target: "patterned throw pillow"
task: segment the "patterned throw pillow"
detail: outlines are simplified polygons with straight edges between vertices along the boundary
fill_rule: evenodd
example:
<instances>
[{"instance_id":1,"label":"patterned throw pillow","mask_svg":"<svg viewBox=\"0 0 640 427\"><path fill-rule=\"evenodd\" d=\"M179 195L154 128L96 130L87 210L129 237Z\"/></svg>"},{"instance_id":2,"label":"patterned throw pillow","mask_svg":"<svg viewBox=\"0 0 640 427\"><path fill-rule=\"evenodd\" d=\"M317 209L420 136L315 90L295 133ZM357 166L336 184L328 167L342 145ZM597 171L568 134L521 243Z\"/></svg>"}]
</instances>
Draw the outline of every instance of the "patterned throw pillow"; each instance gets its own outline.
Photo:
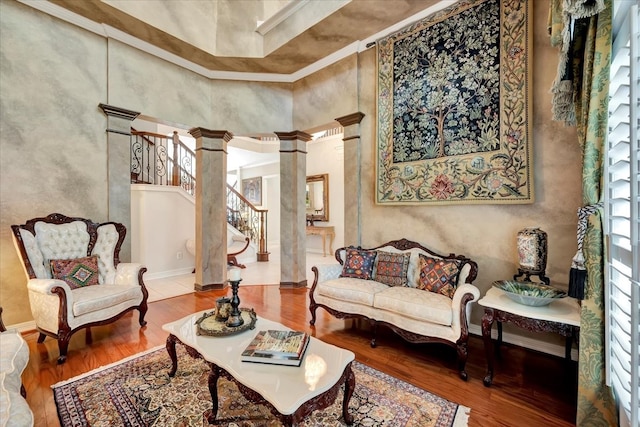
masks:
<instances>
[{"instance_id":1,"label":"patterned throw pillow","mask_svg":"<svg viewBox=\"0 0 640 427\"><path fill-rule=\"evenodd\" d=\"M50 260L52 276L55 279L63 280L73 289L94 285L98 285L98 264L97 255L83 258L62 260Z\"/></svg>"},{"instance_id":2,"label":"patterned throw pillow","mask_svg":"<svg viewBox=\"0 0 640 427\"><path fill-rule=\"evenodd\" d=\"M407 286L407 274L410 258L410 254L406 253L393 253L382 251L378 251L375 263L374 274L374 280L392 286Z\"/></svg>"},{"instance_id":3,"label":"patterned throw pillow","mask_svg":"<svg viewBox=\"0 0 640 427\"><path fill-rule=\"evenodd\" d=\"M419 271L418 288L441 294L453 299L457 283L458 276L460 271L459 262L454 260L444 260L431 258L420 254L419 259Z\"/></svg>"},{"instance_id":4,"label":"patterned throw pillow","mask_svg":"<svg viewBox=\"0 0 640 427\"><path fill-rule=\"evenodd\" d=\"M340 277L347 277L364 279L369 280L373 280L373 269L377 252L352 248L347 248L345 260Z\"/></svg>"}]
</instances>

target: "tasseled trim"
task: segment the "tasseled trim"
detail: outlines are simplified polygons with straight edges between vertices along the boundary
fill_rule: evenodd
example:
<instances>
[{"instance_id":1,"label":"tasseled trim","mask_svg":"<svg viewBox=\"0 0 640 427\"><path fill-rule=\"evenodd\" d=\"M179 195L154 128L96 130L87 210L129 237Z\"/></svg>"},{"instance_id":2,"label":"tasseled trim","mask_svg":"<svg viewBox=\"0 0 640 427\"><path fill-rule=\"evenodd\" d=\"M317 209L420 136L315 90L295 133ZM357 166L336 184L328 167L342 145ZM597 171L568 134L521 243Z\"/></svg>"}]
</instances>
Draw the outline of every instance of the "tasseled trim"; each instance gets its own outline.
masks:
<instances>
[{"instance_id":1,"label":"tasseled trim","mask_svg":"<svg viewBox=\"0 0 640 427\"><path fill-rule=\"evenodd\" d=\"M566 125L574 126L576 123L576 116L574 99L573 84L572 80L561 80L552 90L553 94L552 105L552 110L553 120L560 121L564 121Z\"/></svg>"},{"instance_id":2,"label":"tasseled trim","mask_svg":"<svg viewBox=\"0 0 640 427\"><path fill-rule=\"evenodd\" d=\"M579 250L573 258L569 276L568 295L579 300L583 300L587 273L584 263L584 257L581 249Z\"/></svg>"}]
</instances>

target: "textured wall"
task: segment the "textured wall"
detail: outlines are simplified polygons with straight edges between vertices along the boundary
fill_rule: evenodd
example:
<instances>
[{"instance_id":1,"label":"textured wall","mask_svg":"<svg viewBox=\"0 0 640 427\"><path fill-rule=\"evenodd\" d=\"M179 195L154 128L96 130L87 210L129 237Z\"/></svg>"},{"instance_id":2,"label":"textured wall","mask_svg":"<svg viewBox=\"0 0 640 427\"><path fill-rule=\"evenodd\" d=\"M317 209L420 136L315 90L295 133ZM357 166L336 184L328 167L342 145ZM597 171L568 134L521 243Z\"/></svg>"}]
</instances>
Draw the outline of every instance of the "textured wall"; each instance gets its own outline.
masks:
<instances>
[{"instance_id":1,"label":"textured wall","mask_svg":"<svg viewBox=\"0 0 640 427\"><path fill-rule=\"evenodd\" d=\"M549 275L558 285L566 280L575 247L576 209L581 203L580 164L581 155L574 129L551 121L549 89L555 74L558 53L549 46L546 30L548 1L534 1L533 102L532 113L536 202L529 205L493 205L382 207L373 203L376 129L376 57L374 48L350 57L293 84L211 81L132 49L61 22L14 1L0 0L0 130L0 300L7 325L31 320L23 275L11 242L9 225L59 210L103 221L107 214L106 161L106 118L97 106L101 101L181 125L230 130L234 134L308 129L332 122L335 118L361 111L366 115L361 123L362 161L362 244L373 245L400 237L412 237L438 251L464 253L480 263L477 285L484 293L494 280L509 277L517 270L515 238L518 229L536 224L549 233ZM345 159L345 170L353 170L356 159ZM473 323L479 324L480 310L474 307Z\"/></svg>"},{"instance_id":2,"label":"textured wall","mask_svg":"<svg viewBox=\"0 0 640 427\"><path fill-rule=\"evenodd\" d=\"M547 273L557 287L566 286L571 261L576 249L576 210L581 204L581 155L574 128L568 128L559 123L551 121L549 89L555 75L557 60L557 51L550 47L546 31L548 2L534 1L533 6L533 105L532 112L535 189L536 203L523 205L487 205L387 207L374 204L376 121L371 119L375 117L375 66L376 56L374 49L361 53L359 60L362 92L359 99L361 111L367 115L362 123L363 165L362 169L363 183L362 201L363 215L363 246L375 245L398 237L412 237L426 244L436 251L462 253L474 259L479 264L479 273L475 283L483 293L491 287L492 281L511 277L517 270L516 233L526 226L539 226L548 233L549 249ZM481 309L475 305L471 322L480 324Z\"/></svg>"},{"instance_id":3,"label":"textured wall","mask_svg":"<svg viewBox=\"0 0 640 427\"><path fill-rule=\"evenodd\" d=\"M358 59L357 55L352 55L305 78L296 81L293 86L293 99L295 107L293 114L293 120L294 128L298 130L305 130L333 122L338 125L335 119L358 111L358 82L357 78L358 72Z\"/></svg>"},{"instance_id":4,"label":"textured wall","mask_svg":"<svg viewBox=\"0 0 640 427\"><path fill-rule=\"evenodd\" d=\"M209 80L113 40L106 39L58 20L13 0L0 0L0 91L2 95L0 109L0 303L4 308L4 322L9 325L31 321L25 277L13 246L9 226L37 216L58 212L104 221L108 216L106 135L107 118L97 104L102 103L136 111L164 122L183 126L228 130L236 134L292 129L292 101L290 84L223 81Z\"/></svg>"},{"instance_id":5,"label":"textured wall","mask_svg":"<svg viewBox=\"0 0 640 427\"><path fill-rule=\"evenodd\" d=\"M379 206L374 203L376 132L376 93L377 77L375 48L367 50L354 57L348 58L294 84L294 127L302 129L312 128L323 124L334 118L360 111L366 115L361 123L362 165L361 169L362 191L359 197L362 209L362 245L368 248L393 239L404 237L421 242L438 252L446 253L453 252L467 255L479 263L479 274L475 283L484 294L494 280L509 278L517 271L516 233L526 226L539 226L548 233L549 251L547 274L557 287L565 287L572 258L576 249L576 210L581 204L581 155L574 128L568 128L551 120L549 89L555 76L557 57L557 51L550 47L546 30L548 1L533 2L533 104L531 121L533 128L535 190L536 200L534 204L512 205L400 206ZM345 173L356 173L356 159L345 158ZM482 312L476 303L471 321L479 326ZM514 333L527 335L515 329Z\"/></svg>"},{"instance_id":6,"label":"textured wall","mask_svg":"<svg viewBox=\"0 0 640 427\"><path fill-rule=\"evenodd\" d=\"M155 27L173 36L210 53L215 53L216 41L216 26L210 24L217 21L217 2L203 1L170 1L140 0L134 1L112 0L102 0L103 2Z\"/></svg>"},{"instance_id":7,"label":"textured wall","mask_svg":"<svg viewBox=\"0 0 640 427\"><path fill-rule=\"evenodd\" d=\"M26 289L26 280L12 243L10 225L20 223L27 219L55 212L86 217L101 221L107 218L106 147L106 117L97 105L106 100L106 40L69 25L60 25L59 21L14 1L1 1L0 6L0 94L0 243L0 304L4 309L4 319L7 324L31 320Z\"/></svg>"}]
</instances>

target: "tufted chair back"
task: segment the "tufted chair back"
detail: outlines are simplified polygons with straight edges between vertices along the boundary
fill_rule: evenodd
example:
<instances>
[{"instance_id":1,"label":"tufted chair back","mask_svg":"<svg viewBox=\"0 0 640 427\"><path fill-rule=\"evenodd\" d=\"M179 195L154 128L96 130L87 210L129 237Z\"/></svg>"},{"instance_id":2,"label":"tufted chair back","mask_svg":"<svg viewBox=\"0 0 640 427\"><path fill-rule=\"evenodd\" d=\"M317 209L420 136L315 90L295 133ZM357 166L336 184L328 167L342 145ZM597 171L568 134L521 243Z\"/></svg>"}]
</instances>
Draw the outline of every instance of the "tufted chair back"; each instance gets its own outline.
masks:
<instances>
[{"instance_id":1,"label":"tufted chair back","mask_svg":"<svg viewBox=\"0 0 640 427\"><path fill-rule=\"evenodd\" d=\"M99 284L114 283L120 248L126 234L126 228L121 224L110 222L102 224L97 224L87 219L67 217L56 213L43 218L36 218L28 221L22 225L12 225L14 242L22 258L24 270L28 278L51 279L51 272L48 262L53 259L73 259L94 255L98 255Z\"/></svg>"}]
</instances>

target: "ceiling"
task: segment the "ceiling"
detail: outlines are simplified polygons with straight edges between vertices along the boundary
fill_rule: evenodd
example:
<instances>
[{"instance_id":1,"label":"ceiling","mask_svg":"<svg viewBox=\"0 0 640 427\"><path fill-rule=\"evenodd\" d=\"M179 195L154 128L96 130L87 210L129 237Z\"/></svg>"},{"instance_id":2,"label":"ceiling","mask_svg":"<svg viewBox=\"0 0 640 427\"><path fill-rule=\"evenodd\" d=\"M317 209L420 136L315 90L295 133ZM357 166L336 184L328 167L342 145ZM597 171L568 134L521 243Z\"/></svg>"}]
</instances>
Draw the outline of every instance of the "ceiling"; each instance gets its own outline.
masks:
<instances>
[{"instance_id":1,"label":"ceiling","mask_svg":"<svg viewBox=\"0 0 640 427\"><path fill-rule=\"evenodd\" d=\"M194 0L155 1L151 0L50 0L46 2L29 2L21 0L34 7L47 2L47 7L63 10L62 15L71 15L102 26L110 37L117 33L119 37L138 41L141 46L151 46L189 63L200 69L211 72L252 73L290 75L316 64L358 42L367 42L395 30L394 25L405 25L455 2L451 0ZM263 19L274 28L257 32L256 26Z\"/></svg>"}]
</instances>

